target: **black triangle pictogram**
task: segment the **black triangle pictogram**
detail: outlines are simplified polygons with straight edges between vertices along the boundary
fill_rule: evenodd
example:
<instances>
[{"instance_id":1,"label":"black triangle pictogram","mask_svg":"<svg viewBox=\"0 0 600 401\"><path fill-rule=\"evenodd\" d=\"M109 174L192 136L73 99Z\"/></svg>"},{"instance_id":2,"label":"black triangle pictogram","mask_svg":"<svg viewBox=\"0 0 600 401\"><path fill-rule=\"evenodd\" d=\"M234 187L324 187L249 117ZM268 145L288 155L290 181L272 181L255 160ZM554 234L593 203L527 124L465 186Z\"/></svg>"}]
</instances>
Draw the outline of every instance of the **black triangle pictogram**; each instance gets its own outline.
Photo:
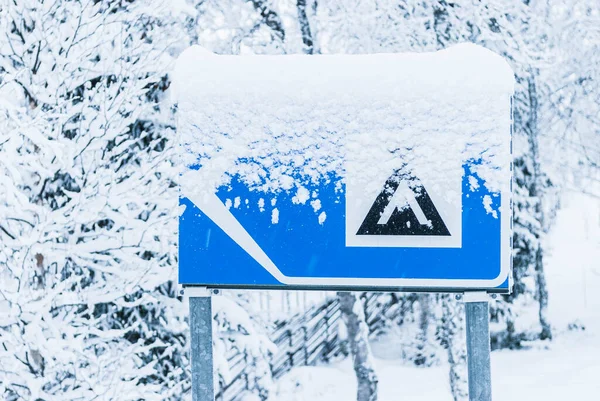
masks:
<instances>
[{"instance_id":1,"label":"black triangle pictogram","mask_svg":"<svg viewBox=\"0 0 600 401\"><path fill-rule=\"evenodd\" d=\"M416 177L396 170L387 180L382 190L369 210L356 235L379 235L450 236L451 234L448 229L424 187ZM427 220L427 224L421 224L409 203L400 209L396 206L391 205L394 209L384 223L380 221L402 181L419 183L411 187L416 202Z\"/></svg>"}]
</instances>

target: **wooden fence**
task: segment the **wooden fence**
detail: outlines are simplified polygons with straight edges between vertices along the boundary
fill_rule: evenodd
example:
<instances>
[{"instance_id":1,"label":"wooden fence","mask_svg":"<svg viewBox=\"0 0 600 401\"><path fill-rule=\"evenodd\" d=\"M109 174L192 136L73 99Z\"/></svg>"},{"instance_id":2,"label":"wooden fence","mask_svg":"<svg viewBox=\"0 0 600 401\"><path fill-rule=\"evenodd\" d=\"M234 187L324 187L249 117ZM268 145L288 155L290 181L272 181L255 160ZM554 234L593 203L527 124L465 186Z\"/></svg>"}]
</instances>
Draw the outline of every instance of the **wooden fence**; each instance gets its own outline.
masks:
<instances>
[{"instance_id":1,"label":"wooden fence","mask_svg":"<svg viewBox=\"0 0 600 401\"><path fill-rule=\"evenodd\" d=\"M338 325L340 324L341 313L338 301L334 298L327 300L320 305L314 306L303 313L298 314L285 321L277 323L270 336L271 341L276 345L277 351L270 361L270 370L273 378L278 379L293 368L299 366L313 365L320 361L327 361L343 352L343 345L339 335ZM257 391L260 387L247 354L232 348L227 357L229 363L230 379L227 383L220 383L220 388L215 400L222 401L234 401L240 398L246 391ZM397 306L395 298L387 294L371 293L365 293L361 298L365 314L365 318L371 333L378 331L386 322Z\"/></svg>"}]
</instances>

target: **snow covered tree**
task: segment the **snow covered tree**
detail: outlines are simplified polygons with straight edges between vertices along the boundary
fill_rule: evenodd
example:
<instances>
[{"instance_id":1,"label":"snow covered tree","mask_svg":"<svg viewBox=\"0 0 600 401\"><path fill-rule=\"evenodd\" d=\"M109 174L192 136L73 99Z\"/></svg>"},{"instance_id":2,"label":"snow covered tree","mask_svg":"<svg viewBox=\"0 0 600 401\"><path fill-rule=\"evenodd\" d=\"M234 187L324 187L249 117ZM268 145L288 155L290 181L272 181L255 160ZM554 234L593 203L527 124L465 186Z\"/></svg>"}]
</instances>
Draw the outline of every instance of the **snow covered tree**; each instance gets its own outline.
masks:
<instances>
[{"instance_id":1,"label":"snow covered tree","mask_svg":"<svg viewBox=\"0 0 600 401\"><path fill-rule=\"evenodd\" d=\"M522 175L530 175L529 181L521 180L516 183L526 185L528 192L525 204L530 207L521 208L522 204L518 205L520 212L528 211L533 219L527 219L530 224L524 223L518 218L515 223L522 229L526 228L529 234L533 235L533 241L522 242L518 242L519 245L525 245L525 249L533 253L533 260L527 262L533 262L536 286L536 297L539 304L538 314L541 327L540 339L552 339L552 332L547 315L548 303L548 293L544 271L542 237L546 227L544 208L542 203L543 189L546 185L540 165L539 143L538 104L538 97L535 76L530 76L527 80L527 95L528 103L526 108L528 112L526 116L521 115L518 106L516 113L517 128L523 130L528 140L529 148L528 154L530 162L529 169L523 165ZM517 248L517 252L523 252L523 249ZM517 238L521 231L517 229ZM516 240L521 241L521 237Z\"/></svg>"},{"instance_id":2,"label":"snow covered tree","mask_svg":"<svg viewBox=\"0 0 600 401\"><path fill-rule=\"evenodd\" d=\"M307 54L314 54L319 53L319 48L317 40L318 38L318 32L316 16L318 4L318 0L311 0L308 2L305 0L297 0L296 3L298 24L300 29L302 42L304 46L304 52Z\"/></svg>"},{"instance_id":3,"label":"snow covered tree","mask_svg":"<svg viewBox=\"0 0 600 401\"><path fill-rule=\"evenodd\" d=\"M186 387L185 324L173 281L176 267L175 170L170 159L169 141L173 134L171 110L160 103L169 83L165 75L171 61L170 46L181 39L173 16L164 2L70 1L41 2L33 1L2 1L0 24L0 195L0 286L0 392L6 400L157 399L179 398Z\"/></svg>"},{"instance_id":4,"label":"snow covered tree","mask_svg":"<svg viewBox=\"0 0 600 401\"><path fill-rule=\"evenodd\" d=\"M286 48L286 31L275 3L267 0L210 0L206 1L194 1L198 13L191 30L195 31L198 43L217 54L242 54L246 53L263 54L273 54L284 53Z\"/></svg>"},{"instance_id":5,"label":"snow covered tree","mask_svg":"<svg viewBox=\"0 0 600 401\"><path fill-rule=\"evenodd\" d=\"M447 352L447 358L449 366L449 380L450 390L453 397L454 401L461 401L468 400L467 369L466 341L465 320L465 312L464 303L460 302L452 302L447 298L453 298L452 296L445 294L438 297L439 298L442 310L437 329L437 336L440 343Z\"/></svg>"},{"instance_id":6,"label":"snow covered tree","mask_svg":"<svg viewBox=\"0 0 600 401\"><path fill-rule=\"evenodd\" d=\"M345 292L339 292L338 297L343 319L346 327L350 349L353 360L353 365L357 380L357 401L376 401L378 381L373 364L373 358L368 339L369 334L369 330L366 323L361 300L355 293Z\"/></svg>"},{"instance_id":7,"label":"snow covered tree","mask_svg":"<svg viewBox=\"0 0 600 401\"><path fill-rule=\"evenodd\" d=\"M600 141L599 121L600 109L600 86L598 82L600 59L599 55L600 39L600 7L597 1L589 0L567 1L561 6L554 5L547 14L548 24L554 27L552 41L560 51L555 52L552 62L540 69L543 81L548 85L547 95L542 105L541 120L544 124L544 128L550 130L551 134L542 136L541 154L561 155L548 161L552 169L553 182L561 187L585 193L600 199L600 193L596 184L600 178L600 149L597 145Z\"/></svg>"},{"instance_id":8,"label":"snow covered tree","mask_svg":"<svg viewBox=\"0 0 600 401\"><path fill-rule=\"evenodd\" d=\"M435 306L435 297L431 294L419 294L417 303L419 308L418 313L418 328L419 330L415 340L417 352L414 361L415 365L420 366L429 366L435 358L435 349L431 349L432 337L431 333L434 320Z\"/></svg>"}]
</instances>

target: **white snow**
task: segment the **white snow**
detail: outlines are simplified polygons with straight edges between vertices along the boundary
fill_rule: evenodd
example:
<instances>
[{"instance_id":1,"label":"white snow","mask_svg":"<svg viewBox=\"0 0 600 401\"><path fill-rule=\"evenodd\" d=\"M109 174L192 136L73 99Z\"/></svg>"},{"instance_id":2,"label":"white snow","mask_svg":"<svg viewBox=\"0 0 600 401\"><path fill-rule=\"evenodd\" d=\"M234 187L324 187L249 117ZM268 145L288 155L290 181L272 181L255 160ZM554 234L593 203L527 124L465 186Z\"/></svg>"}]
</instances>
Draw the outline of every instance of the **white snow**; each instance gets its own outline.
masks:
<instances>
[{"instance_id":1,"label":"white snow","mask_svg":"<svg viewBox=\"0 0 600 401\"><path fill-rule=\"evenodd\" d=\"M320 213L318 217L319 224L321 224L322 225L325 221L327 216L325 211L324 213L324 211Z\"/></svg>"},{"instance_id":2,"label":"white snow","mask_svg":"<svg viewBox=\"0 0 600 401\"><path fill-rule=\"evenodd\" d=\"M195 191L214 192L215 188L228 184L232 176L238 175L250 189L271 193L298 188L293 203L304 204L310 197L307 187L323 184L334 174L350 185L354 179L366 183L364 192L377 192L390 173L399 168L418 173L418 177L427 184L428 192L441 194L449 204L460 205L460 190L447 190L448 182L459 183L463 173L462 166L470 160L485 159L474 169L487 189L495 193L508 189L510 153L508 143L510 121L509 98L513 91L513 73L503 58L481 47L470 44L463 44L438 52L364 55L280 56L234 56L212 55L197 46L186 50L179 58L174 74L173 92L178 103L178 128L184 165L201 164L201 169L184 172L191 177L182 179L182 190L185 195Z\"/></svg>"},{"instance_id":3,"label":"white snow","mask_svg":"<svg viewBox=\"0 0 600 401\"><path fill-rule=\"evenodd\" d=\"M276 208L275 208L272 210L271 219L272 224L278 224L279 220L279 210Z\"/></svg>"},{"instance_id":4,"label":"white snow","mask_svg":"<svg viewBox=\"0 0 600 401\"><path fill-rule=\"evenodd\" d=\"M548 237L546 245L547 253L546 273L548 277L549 305L549 316L553 324L559 329L565 329L568 324L579 322L585 324L591 330L600 335L600 298L598 294L600 290L600 201L596 198L579 194L566 196L561 200L562 208L557 214L555 224ZM600 360L600 344L597 356Z\"/></svg>"},{"instance_id":5,"label":"white snow","mask_svg":"<svg viewBox=\"0 0 600 401\"><path fill-rule=\"evenodd\" d=\"M296 368L282 378L277 384L277 395L271 398L281 401L323 401L356 400L356 385L351 361L347 359L341 363L332 366L306 367ZM442 367L427 369L417 369L401 365L399 362L376 360L376 367L379 377L379 401L413 400L450 401L449 391L444 387L436 387L431 383L444 383L447 378L447 371Z\"/></svg>"},{"instance_id":6,"label":"white snow","mask_svg":"<svg viewBox=\"0 0 600 401\"><path fill-rule=\"evenodd\" d=\"M321 201L319 199L315 199L310 202L310 204L315 212L319 211L321 208Z\"/></svg>"},{"instance_id":7,"label":"white snow","mask_svg":"<svg viewBox=\"0 0 600 401\"><path fill-rule=\"evenodd\" d=\"M485 209L488 214L492 214L493 217L496 218L498 217L497 214L496 210L493 210L492 205L492 200L490 196L489 195L485 195L483 198L483 205Z\"/></svg>"},{"instance_id":8,"label":"white snow","mask_svg":"<svg viewBox=\"0 0 600 401\"><path fill-rule=\"evenodd\" d=\"M292 198L292 202L296 204L305 204L306 202L310 197L310 193L308 189L303 186L299 186L297 190L296 195Z\"/></svg>"},{"instance_id":9,"label":"white snow","mask_svg":"<svg viewBox=\"0 0 600 401\"><path fill-rule=\"evenodd\" d=\"M477 179L473 176L469 176L468 178L470 187L470 190L473 191L477 190L479 188L479 184Z\"/></svg>"},{"instance_id":10,"label":"white snow","mask_svg":"<svg viewBox=\"0 0 600 401\"><path fill-rule=\"evenodd\" d=\"M201 85L203 96L219 98L225 94L245 101L249 97L264 97L266 92L279 98L302 100L331 97L338 98L341 93L351 93L361 97L367 96L374 100L382 96L396 98L389 88L402 87L413 93L430 94L442 88L458 89L462 92L486 92L507 93L513 91L512 69L502 57L482 47L467 42L438 52L420 53L397 53L366 55L326 55L317 57L300 55L279 56L275 55L249 55L241 56L215 55L198 46L189 47L179 58L175 70L175 77L177 97L181 100L181 96L194 96L192 86ZM238 73L246 70L245 74Z\"/></svg>"}]
</instances>

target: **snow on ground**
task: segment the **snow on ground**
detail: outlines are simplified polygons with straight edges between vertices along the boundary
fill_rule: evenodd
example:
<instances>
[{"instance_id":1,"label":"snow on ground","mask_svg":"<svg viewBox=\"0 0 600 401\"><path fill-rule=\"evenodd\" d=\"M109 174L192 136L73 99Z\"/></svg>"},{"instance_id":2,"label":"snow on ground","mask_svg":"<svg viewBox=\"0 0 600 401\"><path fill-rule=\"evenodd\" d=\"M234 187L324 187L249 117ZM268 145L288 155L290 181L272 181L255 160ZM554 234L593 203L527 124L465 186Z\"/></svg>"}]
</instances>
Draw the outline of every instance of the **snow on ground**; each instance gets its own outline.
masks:
<instances>
[{"instance_id":1,"label":"snow on ground","mask_svg":"<svg viewBox=\"0 0 600 401\"><path fill-rule=\"evenodd\" d=\"M495 401L529 400L561 401L566 400L589 401L597 401L600 397L600 336L598 332L585 332L558 333L558 338L546 348L541 348L522 351L501 351L492 353L493 396Z\"/></svg>"},{"instance_id":2,"label":"snow on ground","mask_svg":"<svg viewBox=\"0 0 600 401\"><path fill-rule=\"evenodd\" d=\"M563 201L563 207L558 213L556 223L548 238L550 253L547 258L546 271L550 295L549 311L555 330L555 341L532 344L531 349L516 351L497 351L492 353L493 396L495 401L533 400L558 401L570 400L593 401L600 400L600 298L597 294L600 290L600 202L596 199L582 195L569 195ZM278 401L336 401L356 399L356 385L350 359L333 365L296 368L277 382ZM376 359L380 384L379 401L413 400L452 401L449 391L447 365L428 368L416 368L392 359ZM583 323L585 330L566 330L571 323ZM375 347L376 354L382 356L380 351Z\"/></svg>"},{"instance_id":3,"label":"snow on ground","mask_svg":"<svg viewBox=\"0 0 600 401\"><path fill-rule=\"evenodd\" d=\"M339 401L356 399L356 385L351 361L347 359L333 366L303 367L295 369L278 382L278 395L274 398L280 401ZM424 401L428 400L451 401L447 384L447 371L444 366L423 369L405 366L399 361L377 360L377 372L380 380L379 401L408 400Z\"/></svg>"},{"instance_id":4,"label":"snow on ground","mask_svg":"<svg viewBox=\"0 0 600 401\"><path fill-rule=\"evenodd\" d=\"M550 252L546 268L548 277L549 295L549 311L552 322L559 329L563 328L577 320L581 321L600 336L600 298L597 293L600 289L600 200L584 195L572 195L562 200L562 208L559 212L554 226L548 239Z\"/></svg>"}]
</instances>

